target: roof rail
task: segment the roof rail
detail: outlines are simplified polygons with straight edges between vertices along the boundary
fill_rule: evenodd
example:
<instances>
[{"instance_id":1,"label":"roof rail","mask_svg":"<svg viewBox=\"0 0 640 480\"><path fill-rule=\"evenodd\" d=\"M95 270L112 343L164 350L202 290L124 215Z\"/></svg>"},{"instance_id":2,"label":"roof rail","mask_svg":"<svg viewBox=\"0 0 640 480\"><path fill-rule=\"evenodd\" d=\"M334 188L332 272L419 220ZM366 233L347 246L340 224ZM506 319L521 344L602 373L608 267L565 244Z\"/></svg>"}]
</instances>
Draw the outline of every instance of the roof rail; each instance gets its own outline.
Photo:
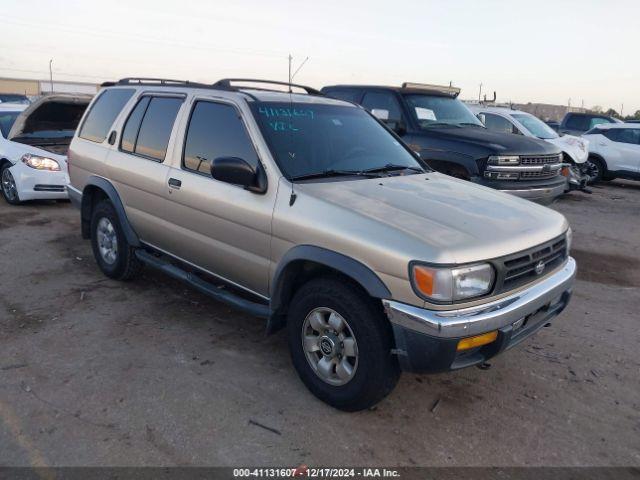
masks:
<instances>
[{"instance_id":1,"label":"roof rail","mask_svg":"<svg viewBox=\"0 0 640 480\"><path fill-rule=\"evenodd\" d=\"M197 82L193 82L186 80L179 80L158 78L136 77L129 77L118 80L115 85L158 85L181 86L189 86L206 87L210 87L210 85Z\"/></svg>"},{"instance_id":2,"label":"roof rail","mask_svg":"<svg viewBox=\"0 0 640 480\"><path fill-rule=\"evenodd\" d=\"M279 81L274 81L258 79L234 78L229 78L225 79L222 79L213 84L213 87L216 87L231 90L239 90L243 88L251 88L249 87L241 87L233 86L232 83L248 83L267 84L300 88L310 95L315 95L324 96L323 93L311 87L298 84Z\"/></svg>"}]
</instances>

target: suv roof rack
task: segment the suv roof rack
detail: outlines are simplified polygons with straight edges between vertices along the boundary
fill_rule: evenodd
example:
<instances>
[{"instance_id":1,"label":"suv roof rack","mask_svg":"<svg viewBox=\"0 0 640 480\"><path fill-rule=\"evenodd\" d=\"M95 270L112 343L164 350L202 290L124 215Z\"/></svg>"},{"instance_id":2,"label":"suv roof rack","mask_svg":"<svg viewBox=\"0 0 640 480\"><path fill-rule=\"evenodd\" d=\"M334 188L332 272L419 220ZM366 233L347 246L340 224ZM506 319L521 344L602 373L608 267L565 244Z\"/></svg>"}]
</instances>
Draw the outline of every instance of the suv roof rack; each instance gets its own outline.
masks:
<instances>
[{"instance_id":1,"label":"suv roof rack","mask_svg":"<svg viewBox=\"0 0 640 480\"><path fill-rule=\"evenodd\" d=\"M186 80L179 80L158 78L142 77L127 77L114 82L103 82L100 86L105 87L120 85L144 85L167 86L180 86L212 89L238 91L249 88L259 90L281 92L281 90L257 87L237 86L232 85L232 83L251 83L275 85L299 88L303 90L310 95L324 96L323 93L311 87L293 83L256 79L232 78L221 79L213 84L207 84L199 82L194 82ZM250 95L246 92L242 92L248 95Z\"/></svg>"},{"instance_id":2,"label":"suv roof rack","mask_svg":"<svg viewBox=\"0 0 640 480\"><path fill-rule=\"evenodd\" d=\"M404 89L422 90L444 94L449 95L453 97L457 97L461 91L461 89L456 87L449 86L445 86L430 84L425 84L408 82L404 82L402 85L403 90Z\"/></svg>"},{"instance_id":3,"label":"suv roof rack","mask_svg":"<svg viewBox=\"0 0 640 480\"><path fill-rule=\"evenodd\" d=\"M232 83L249 83L266 84L300 88L310 95L315 95L324 96L323 93L313 88L304 85L286 82L257 79L237 78L225 78L227 79L222 79L213 84L213 87L223 88L230 90L239 90L245 88L252 88L250 87L245 87L233 86ZM266 88L257 88L253 87L253 89L275 91L280 91Z\"/></svg>"}]
</instances>

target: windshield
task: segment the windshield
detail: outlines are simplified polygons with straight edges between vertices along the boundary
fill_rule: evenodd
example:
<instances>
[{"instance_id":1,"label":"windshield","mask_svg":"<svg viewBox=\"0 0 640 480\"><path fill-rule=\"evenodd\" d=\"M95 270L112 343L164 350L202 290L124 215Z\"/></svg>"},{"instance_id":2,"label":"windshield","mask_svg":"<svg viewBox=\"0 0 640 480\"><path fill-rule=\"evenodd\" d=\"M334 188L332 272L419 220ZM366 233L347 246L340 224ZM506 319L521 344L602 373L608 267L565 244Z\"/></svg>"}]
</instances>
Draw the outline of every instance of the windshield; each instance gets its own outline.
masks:
<instances>
[{"instance_id":1,"label":"windshield","mask_svg":"<svg viewBox=\"0 0 640 480\"><path fill-rule=\"evenodd\" d=\"M6 138L11 128L20 112L14 112L0 112L0 131L2 134L2 136Z\"/></svg>"},{"instance_id":2,"label":"windshield","mask_svg":"<svg viewBox=\"0 0 640 480\"><path fill-rule=\"evenodd\" d=\"M482 124L464 104L456 98L441 96L418 94L407 94L405 97L418 123L421 128L431 128L450 125L457 126L472 126L484 128Z\"/></svg>"},{"instance_id":3,"label":"windshield","mask_svg":"<svg viewBox=\"0 0 640 480\"><path fill-rule=\"evenodd\" d=\"M320 105L302 103L274 102L257 102L252 106L255 117L275 159L284 175L290 178L308 176L333 171L339 173L382 169L392 166L394 170L411 169L422 171L427 170L391 134L364 110L352 106Z\"/></svg>"},{"instance_id":4,"label":"windshield","mask_svg":"<svg viewBox=\"0 0 640 480\"><path fill-rule=\"evenodd\" d=\"M527 114L511 114L513 118L523 125L526 129L536 137L542 139L552 139L560 137L554 130L535 116Z\"/></svg>"},{"instance_id":5,"label":"windshield","mask_svg":"<svg viewBox=\"0 0 640 480\"><path fill-rule=\"evenodd\" d=\"M0 94L0 103L28 104L27 105L31 103L28 98L24 95L16 94Z\"/></svg>"}]
</instances>

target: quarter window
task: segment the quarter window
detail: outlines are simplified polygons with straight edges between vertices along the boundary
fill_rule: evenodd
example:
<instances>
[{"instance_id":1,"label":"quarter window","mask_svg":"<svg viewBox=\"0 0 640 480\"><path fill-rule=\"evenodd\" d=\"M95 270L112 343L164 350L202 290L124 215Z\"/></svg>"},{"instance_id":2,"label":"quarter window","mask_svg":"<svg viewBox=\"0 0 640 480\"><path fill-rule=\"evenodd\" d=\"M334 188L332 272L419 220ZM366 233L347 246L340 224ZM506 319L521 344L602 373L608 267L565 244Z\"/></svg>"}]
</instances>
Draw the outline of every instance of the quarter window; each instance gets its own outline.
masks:
<instances>
[{"instance_id":1,"label":"quarter window","mask_svg":"<svg viewBox=\"0 0 640 480\"><path fill-rule=\"evenodd\" d=\"M193 109L186 136L183 163L184 168L190 170L209 175L213 160L220 157L240 157L256 169L259 161L250 138L236 109L231 105L198 100Z\"/></svg>"},{"instance_id":2,"label":"quarter window","mask_svg":"<svg viewBox=\"0 0 640 480\"><path fill-rule=\"evenodd\" d=\"M83 124L79 133L80 137L88 140L100 143L104 141L113 123L123 107L133 95L136 90L130 89L126 89L116 88L103 91L93 104Z\"/></svg>"},{"instance_id":3,"label":"quarter window","mask_svg":"<svg viewBox=\"0 0 640 480\"><path fill-rule=\"evenodd\" d=\"M143 97L135 107L125 125L122 136L121 149L128 152L144 156L159 161L164 161L168 144L175 120L183 99L168 97Z\"/></svg>"}]
</instances>

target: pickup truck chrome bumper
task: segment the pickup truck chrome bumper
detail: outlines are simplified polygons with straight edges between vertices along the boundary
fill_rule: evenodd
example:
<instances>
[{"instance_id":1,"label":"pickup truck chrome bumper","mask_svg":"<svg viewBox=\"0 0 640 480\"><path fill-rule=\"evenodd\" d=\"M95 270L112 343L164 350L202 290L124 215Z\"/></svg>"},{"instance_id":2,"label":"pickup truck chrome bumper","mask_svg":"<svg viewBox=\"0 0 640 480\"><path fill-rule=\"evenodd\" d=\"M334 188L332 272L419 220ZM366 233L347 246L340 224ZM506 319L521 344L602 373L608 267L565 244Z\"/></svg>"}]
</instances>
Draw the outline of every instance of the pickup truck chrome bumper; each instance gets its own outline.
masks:
<instances>
[{"instance_id":1,"label":"pickup truck chrome bumper","mask_svg":"<svg viewBox=\"0 0 640 480\"><path fill-rule=\"evenodd\" d=\"M383 303L386 313L392 324L433 337L446 338L455 338L471 336L498 329L518 322L548 306L552 306L560 300L566 292L571 291L576 276L576 261L570 256L560 269L539 283L501 299L477 306L453 310L441 311L430 310L385 299Z\"/></svg>"}]
</instances>

